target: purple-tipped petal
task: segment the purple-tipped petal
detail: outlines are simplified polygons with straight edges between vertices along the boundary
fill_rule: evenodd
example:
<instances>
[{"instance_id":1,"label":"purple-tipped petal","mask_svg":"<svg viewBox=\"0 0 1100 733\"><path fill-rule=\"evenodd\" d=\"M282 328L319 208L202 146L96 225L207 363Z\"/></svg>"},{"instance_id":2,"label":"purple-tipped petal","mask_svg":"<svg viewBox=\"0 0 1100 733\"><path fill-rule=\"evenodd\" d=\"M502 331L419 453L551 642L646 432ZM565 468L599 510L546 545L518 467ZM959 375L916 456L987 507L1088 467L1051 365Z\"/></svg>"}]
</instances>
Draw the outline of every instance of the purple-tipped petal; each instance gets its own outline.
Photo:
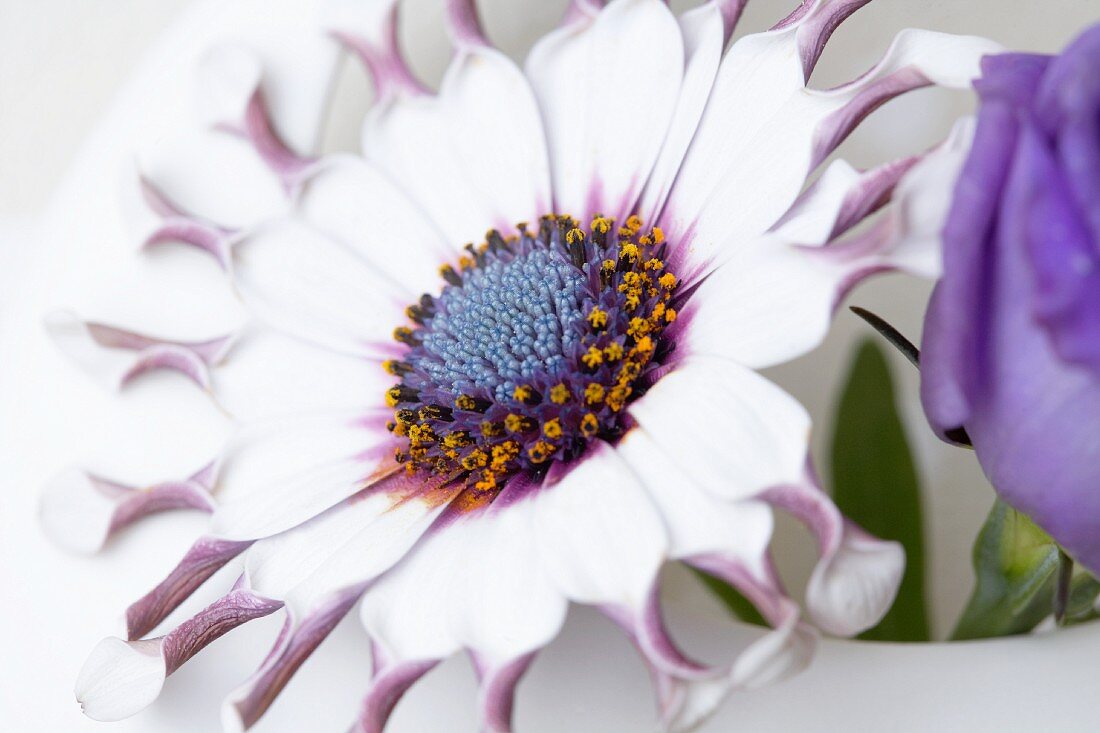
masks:
<instances>
[{"instance_id":1,"label":"purple-tipped petal","mask_svg":"<svg viewBox=\"0 0 1100 733\"><path fill-rule=\"evenodd\" d=\"M153 370L165 369L179 372L206 391L210 390L210 368L222 361L235 342L236 334L200 341L173 341L156 338L95 322L83 321L71 312L56 312L47 317L46 328L58 346L92 376L114 388L122 388L142 374Z\"/></svg>"},{"instance_id":2,"label":"purple-tipped petal","mask_svg":"<svg viewBox=\"0 0 1100 733\"><path fill-rule=\"evenodd\" d=\"M227 697L222 708L222 724L227 733L236 733L247 730L259 720L300 667L326 638L357 601L363 591L361 587L337 594L300 620L288 615L286 625L265 661L247 682Z\"/></svg>"},{"instance_id":3,"label":"purple-tipped petal","mask_svg":"<svg viewBox=\"0 0 1100 733\"><path fill-rule=\"evenodd\" d=\"M70 469L57 477L47 485L41 497L40 516L46 531L59 545L76 552L95 553L116 533L149 515L177 509L194 509L207 512L214 511L215 502L209 491L210 484L202 481L203 475L210 473L205 469L195 478L183 481L164 482L141 488L123 485L77 469Z\"/></svg>"},{"instance_id":4,"label":"purple-tipped petal","mask_svg":"<svg viewBox=\"0 0 1100 733\"><path fill-rule=\"evenodd\" d=\"M86 716L99 721L116 721L132 716L153 702L160 694L166 675L161 639L134 641L129 642L113 637L102 640L94 649L81 670L74 692Z\"/></svg>"},{"instance_id":5,"label":"purple-tipped petal","mask_svg":"<svg viewBox=\"0 0 1100 733\"><path fill-rule=\"evenodd\" d=\"M831 36L842 23L871 0L803 0L800 6L772 29L779 30L800 23L797 46L805 79L809 79Z\"/></svg>"},{"instance_id":6,"label":"purple-tipped petal","mask_svg":"<svg viewBox=\"0 0 1100 733\"><path fill-rule=\"evenodd\" d=\"M516 687L534 660L536 653L532 652L503 663L492 663L475 653L471 654L479 679L478 707L481 730L485 733L512 733L512 717Z\"/></svg>"},{"instance_id":7,"label":"purple-tipped petal","mask_svg":"<svg viewBox=\"0 0 1100 733\"><path fill-rule=\"evenodd\" d=\"M126 616L128 637L132 640L139 639L147 634L161 622L213 574L249 546L252 542L236 542L204 537L196 541L178 564L161 583L127 609Z\"/></svg>"},{"instance_id":8,"label":"purple-tipped petal","mask_svg":"<svg viewBox=\"0 0 1100 733\"><path fill-rule=\"evenodd\" d=\"M242 47L225 45L212 49L204 60L201 71L207 98L207 116L216 127L242 136L250 143L261 160L281 181L288 194L295 195L316 165L316 159L301 155L289 147L274 127L261 85L263 70L259 57Z\"/></svg>"},{"instance_id":9,"label":"purple-tipped petal","mask_svg":"<svg viewBox=\"0 0 1100 733\"><path fill-rule=\"evenodd\" d=\"M390 715L402 696L424 675L438 664L439 660L410 661L387 666L376 664L376 670L362 704L359 715L350 733L382 733Z\"/></svg>"},{"instance_id":10,"label":"purple-tipped petal","mask_svg":"<svg viewBox=\"0 0 1100 733\"><path fill-rule=\"evenodd\" d=\"M149 179L144 176L140 177L140 189L147 206L163 221L144 239L143 248L150 249L164 244L175 243L189 245L211 256L223 271L229 272L231 265L231 246L241 235L237 231L198 217L180 207Z\"/></svg>"},{"instance_id":11,"label":"purple-tipped petal","mask_svg":"<svg viewBox=\"0 0 1100 733\"><path fill-rule=\"evenodd\" d=\"M772 488L760 495L762 499L788 512L805 524L818 539L820 558L807 587L806 604L816 625L825 631L840 636L853 636L877 624L891 607L901 581L905 564L904 551L897 543L878 540L844 519L831 499L812 482L802 484Z\"/></svg>"},{"instance_id":12,"label":"purple-tipped petal","mask_svg":"<svg viewBox=\"0 0 1100 733\"><path fill-rule=\"evenodd\" d=\"M428 90L413 74L401 52L398 34L398 17L399 3L395 0L381 0L377 2L364 2L360 0L330 0L326 6L326 24L335 38L361 61L374 82L378 103L383 104L399 93L416 95L427 94Z\"/></svg>"},{"instance_id":13,"label":"purple-tipped petal","mask_svg":"<svg viewBox=\"0 0 1100 733\"><path fill-rule=\"evenodd\" d=\"M106 638L94 649L82 670L76 684L76 696L88 716L100 721L117 720L133 715L150 704L159 694L165 679L206 646L244 623L266 616L282 607L282 603L258 597L246 588L238 587L174 629L165 636L148 640L126 641L115 638Z\"/></svg>"}]
</instances>

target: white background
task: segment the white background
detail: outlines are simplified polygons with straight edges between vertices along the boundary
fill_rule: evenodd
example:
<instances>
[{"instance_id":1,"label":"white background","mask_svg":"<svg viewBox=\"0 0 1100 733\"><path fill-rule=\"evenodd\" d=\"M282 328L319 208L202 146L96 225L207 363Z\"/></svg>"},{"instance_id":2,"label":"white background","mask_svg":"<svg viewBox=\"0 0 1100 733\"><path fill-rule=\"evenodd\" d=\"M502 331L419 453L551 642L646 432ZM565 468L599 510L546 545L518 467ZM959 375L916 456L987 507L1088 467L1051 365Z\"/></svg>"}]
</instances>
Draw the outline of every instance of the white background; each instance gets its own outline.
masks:
<instances>
[{"instance_id":1,"label":"white background","mask_svg":"<svg viewBox=\"0 0 1100 733\"><path fill-rule=\"evenodd\" d=\"M97 120L162 29L191 2L183 0L0 0L0 469L0 581L0 728L63 733L96 729L72 703L71 685L87 650L103 635L117 633L121 610L171 565L200 523L196 517L166 517L129 533L99 558L73 560L43 541L35 522L35 493L46 478L116 427L142 447L156 445L140 395L123 400L131 415L118 419L112 398L91 396L76 410L58 395L94 391L40 343L38 321L63 293L34 278L56 263L59 243L34 241L32 226ZM1086 701L1071 681L1094 668L1100 645L1095 629L1007 643L898 650L889 646L829 643L812 671L782 687L740 695L707 730L787 730L799 723L806 730L1057 729L1066 731L1094 729L1095 719L1085 721ZM648 731L652 725L651 696L642 666L614 629L591 612L577 610L560 640L540 658L520 691L519 731ZM1063 46L1077 29L1100 18L1095 0L878 0L840 29L814 80L820 87L840 82L871 65L898 29L909 26L987 35L1014 49L1052 50ZM914 374L896 359L903 404L924 470L934 617L937 633L945 634L969 590L968 548L992 496L969 455L937 445L920 419ZM109 731L215 731L219 698L250 672L278 622L269 618L217 643L173 677L159 703L137 718ZM256 731L339 730L352 715L367 678L367 649L353 623L345 623L298 675ZM933 142L968 105L966 96L921 92L881 110L843 149L856 163L871 164L893 151L915 150ZM473 680L463 660L454 660L412 691L394 718L394 731L472 730ZM843 313L827 346L772 375L807 403L816 418L819 457L836 382L842 377L852 340L867 329ZM744 642L746 631L726 623L719 608L682 573L672 571L669 602L679 634L701 655L717 661ZM484 2L490 35L517 57L554 21L564 2ZM852 301L881 312L915 338L928 285L891 277L858 291ZM428 80L438 79L446 59L434 0L409 1L404 33L416 50L415 67ZM344 146L365 103L365 81L352 75L342 84L338 118L327 133L331 147ZM781 567L793 581L803 577L812 557L802 535L785 525ZM757 30L784 15L791 1L753 0L742 27ZM917 134L908 125L916 112L932 122ZM198 410L181 396L180 410Z\"/></svg>"}]
</instances>

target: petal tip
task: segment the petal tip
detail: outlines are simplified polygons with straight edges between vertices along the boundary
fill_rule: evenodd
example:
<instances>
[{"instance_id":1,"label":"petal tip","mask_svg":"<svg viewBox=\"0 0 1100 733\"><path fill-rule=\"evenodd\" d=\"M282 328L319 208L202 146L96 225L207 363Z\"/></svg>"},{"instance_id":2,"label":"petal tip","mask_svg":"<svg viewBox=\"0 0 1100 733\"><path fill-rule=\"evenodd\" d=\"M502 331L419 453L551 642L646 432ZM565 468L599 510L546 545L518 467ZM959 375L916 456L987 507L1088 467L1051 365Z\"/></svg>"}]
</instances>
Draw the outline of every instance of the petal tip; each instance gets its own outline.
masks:
<instances>
[{"instance_id":1,"label":"petal tip","mask_svg":"<svg viewBox=\"0 0 1100 733\"><path fill-rule=\"evenodd\" d=\"M53 542L67 550L82 554L93 554L102 548L109 534L115 504L98 490L91 476L77 468L69 468L49 481L43 489L39 502L39 519L43 529Z\"/></svg>"},{"instance_id":2,"label":"petal tip","mask_svg":"<svg viewBox=\"0 0 1100 733\"><path fill-rule=\"evenodd\" d=\"M129 642L112 636L101 641L92 651L79 674L74 691L77 699L87 717L104 722L116 721L132 716L152 703L159 695L166 677L166 670L160 639Z\"/></svg>"}]
</instances>

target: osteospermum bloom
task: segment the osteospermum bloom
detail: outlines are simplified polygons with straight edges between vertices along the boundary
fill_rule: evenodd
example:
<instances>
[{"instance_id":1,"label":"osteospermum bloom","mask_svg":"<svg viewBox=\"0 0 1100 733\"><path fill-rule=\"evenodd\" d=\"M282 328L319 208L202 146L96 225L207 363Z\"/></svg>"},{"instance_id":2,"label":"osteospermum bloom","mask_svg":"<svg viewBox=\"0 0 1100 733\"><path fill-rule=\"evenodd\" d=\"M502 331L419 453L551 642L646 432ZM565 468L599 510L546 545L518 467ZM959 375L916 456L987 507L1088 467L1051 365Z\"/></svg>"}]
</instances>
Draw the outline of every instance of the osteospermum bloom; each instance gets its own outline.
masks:
<instances>
[{"instance_id":1,"label":"osteospermum bloom","mask_svg":"<svg viewBox=\"0 0 1100 733\"><path fill-rule=\"evenodd\" d=\"M832 30L868 0L807 0L774 28L726 47L743 2L713 0L676 18L661 0L574 2L562 26L535 44L523 71L488 43L470 0L445 3L456 55L437 94L415 81L397 48L395 0L327 2L324 24L278 38L276 62L241 45L212 48L202 68L204 126L180 122L180 167L165 182L146 170L139 187L151 218L144 244L185 243L213 257L241 297L251 339L227 335L185 342L58 314L49 325L61 346L117 387L154 368L179 371L207 391L240 425L227 448L188 476L141 488L79 470L63 474L45 494L45 526L64 544L90 551L145 514L184 507L211 512L210 527L159 585L127 609L127 639L107 638L93 651L76 684L86 714L105 721L131 715L155 699L168 676L215 638L252 619L281 611L285 626L258 671L223 703L226 729L249 728L328 633L356 605L372 644L374 673L354 729L380 732L400 695L442 659L465 649L480 675L479 711L485 730L508 731L514 688L536 654L560 629L569 602L596 605L627 632L653 673L666 729L689 730L711 712L728 690L764 684L800 668L811 654L818 630L849 636L877 623L893 598L903 566L902 552L847 523L818 486L808 459L809 419L798 403L755 371L803 353L821 341L836 303L862 276L888 269L930 270L947 193L927 184L957 167L965 134L930 152L862 171L835 161L807 188L806 181L868 112L897 94L933 84L966 86L989 43L922 32L905 32L867 75L831 91L811 90L806 82ZM681 560L731 582L775 628L725 665L705 666L682 655L664 628L657 573L667 560ZM338 42L366 64L378 96L364 123L362 155L315 156L308 147L323 113L323 75L314 72ZM769 552L774 506L792 512L816 533L822 555L806 590L807 619L778 583ZM160 635L152 632L209 577L239 555L245 572L219 601ZM847 232L885 205L879 222L854 237Z\"/></svg>"}]
</instances>

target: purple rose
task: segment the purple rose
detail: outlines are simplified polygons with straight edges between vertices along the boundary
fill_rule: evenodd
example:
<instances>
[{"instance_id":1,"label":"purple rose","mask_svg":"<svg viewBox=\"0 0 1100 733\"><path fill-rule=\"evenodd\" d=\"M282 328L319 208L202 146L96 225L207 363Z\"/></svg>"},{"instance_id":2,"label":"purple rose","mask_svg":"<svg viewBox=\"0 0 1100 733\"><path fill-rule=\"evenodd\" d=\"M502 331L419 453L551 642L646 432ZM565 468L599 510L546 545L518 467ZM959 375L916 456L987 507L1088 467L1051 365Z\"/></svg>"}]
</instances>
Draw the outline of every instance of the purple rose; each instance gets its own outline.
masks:
<instances>
[{"instance_id":1,"label":"purple rose","mask_svg":"<svg viewBox=\"0 0 1100 733\"><path fill-rule=\"evenodd\" d=\"M986 58L978 88L982 102L974 147L960 177L944 235L944 276L935 289L926 319L922 355L922 399L929 421L941 436L949 439L964 427L986 474L1005 500L1034 519L1078 561L1095 573L1100 571L1100 25L1089 30L1060 56L1010 55Z\"/></svg>"}]
</instances>

